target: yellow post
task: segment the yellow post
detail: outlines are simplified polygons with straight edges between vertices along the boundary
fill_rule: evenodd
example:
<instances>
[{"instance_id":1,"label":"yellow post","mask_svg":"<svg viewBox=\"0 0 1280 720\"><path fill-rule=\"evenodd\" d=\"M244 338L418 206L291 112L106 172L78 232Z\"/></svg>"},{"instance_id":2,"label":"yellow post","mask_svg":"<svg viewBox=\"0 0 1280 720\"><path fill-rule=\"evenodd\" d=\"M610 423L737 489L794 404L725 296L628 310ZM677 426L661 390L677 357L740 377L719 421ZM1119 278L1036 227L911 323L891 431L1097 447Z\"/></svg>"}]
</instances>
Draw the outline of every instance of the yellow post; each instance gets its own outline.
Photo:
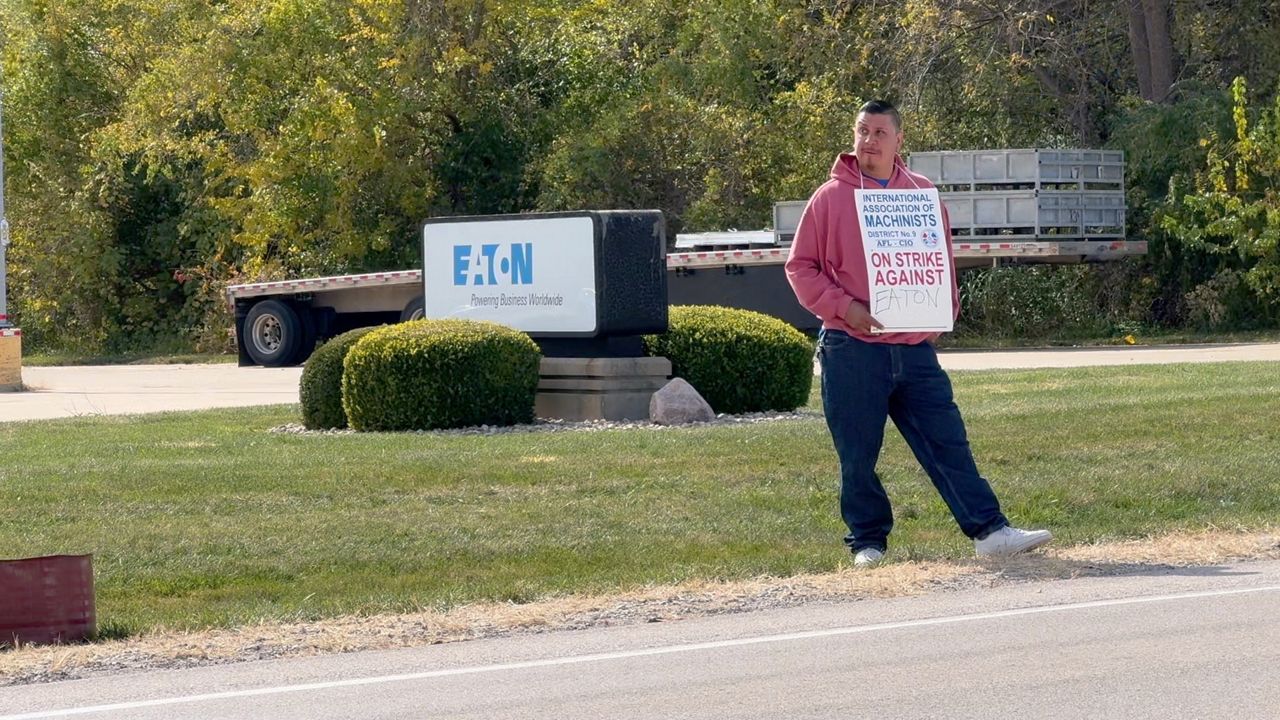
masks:
<instances>
[{"instance_id":1,"label":"yellow post","mask_svg":"<svg viewBox=\"0 0 1280 720\"><path fill-rule=\"evenodd\" d=\"M0 328L0 392L23 390L21 368L21 330L17 328Z\"/></svg>"}]
</instances>

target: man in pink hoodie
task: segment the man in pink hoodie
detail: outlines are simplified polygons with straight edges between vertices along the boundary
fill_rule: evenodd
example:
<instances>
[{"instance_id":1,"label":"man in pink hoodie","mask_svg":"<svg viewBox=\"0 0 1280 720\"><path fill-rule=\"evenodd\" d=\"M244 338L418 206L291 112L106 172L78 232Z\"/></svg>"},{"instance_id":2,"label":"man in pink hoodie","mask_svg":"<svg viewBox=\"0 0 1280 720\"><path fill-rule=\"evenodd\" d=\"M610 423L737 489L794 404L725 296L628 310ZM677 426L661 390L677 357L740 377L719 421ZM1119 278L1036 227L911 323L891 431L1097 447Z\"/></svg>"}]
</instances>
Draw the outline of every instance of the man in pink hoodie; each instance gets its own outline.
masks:
<instances>
[{"instance_id":1,"label":"man in pink hoodie","mask_svg":"<svg viewBox=\"0 0 1280 720\"><path fill-rule=\"evenodd\" d=\"M828 180L811 197L801 219L786 264L786 273L800 303L823 321L818 344L824 411L841 467L840 510L849 532L844 541L853 553L855 566L870 566L882 560L893 523L891 504L875 469L883 441L886 419L892 419L980 556L1004 556L1026 551L1050 542L1052 535L1046 530L1026 531L1010 526L988 481L978 473L947 374L940 367L933 343L939 333L913 332L881 332L883 326L869 311L869 280L854 190L933 188L927 177L909 171L899 154L903 140L900 115L885 101L866 102L856 119L854 151L837 156ZM952 306L958 315L959 303L953 258L950 271ZM953 240L944 209L943 223L949 258Z\"/></svg>"}]
</instances>

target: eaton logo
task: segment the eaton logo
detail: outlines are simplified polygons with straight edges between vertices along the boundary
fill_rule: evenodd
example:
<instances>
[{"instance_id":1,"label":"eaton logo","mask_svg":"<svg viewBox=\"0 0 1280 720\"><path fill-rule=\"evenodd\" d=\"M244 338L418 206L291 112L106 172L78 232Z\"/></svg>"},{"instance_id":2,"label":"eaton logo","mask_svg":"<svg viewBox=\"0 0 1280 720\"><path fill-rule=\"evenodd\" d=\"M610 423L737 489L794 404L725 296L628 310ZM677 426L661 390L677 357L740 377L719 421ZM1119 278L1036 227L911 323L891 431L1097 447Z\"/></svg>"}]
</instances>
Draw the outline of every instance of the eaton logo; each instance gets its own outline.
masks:
<instances>
[{"instance_id":1,"label":"eaton logo","mask_svg":"<svg viewBox=\"0 0 1280 720\"><path fill-rule=\"evenodd\" d=\"M533 285L533 243L522 243L496 244L453 245L454 286Z\"/></svg>"}]
</instances>

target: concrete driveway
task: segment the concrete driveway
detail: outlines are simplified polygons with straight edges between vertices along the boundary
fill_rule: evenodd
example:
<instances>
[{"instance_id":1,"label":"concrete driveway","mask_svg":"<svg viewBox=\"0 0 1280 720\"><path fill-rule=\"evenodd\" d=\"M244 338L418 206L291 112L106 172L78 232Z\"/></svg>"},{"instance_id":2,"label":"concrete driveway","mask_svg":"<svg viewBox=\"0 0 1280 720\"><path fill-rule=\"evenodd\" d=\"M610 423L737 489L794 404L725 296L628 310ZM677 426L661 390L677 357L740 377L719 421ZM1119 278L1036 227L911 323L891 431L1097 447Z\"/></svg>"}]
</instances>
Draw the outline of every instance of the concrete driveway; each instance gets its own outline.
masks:
<instances>
[{"instance_id":1,"label":"concrete driveway","mask_svg":"<svg viewBox=\"0 0 1280 720\"><path fill-rule=\"evenodd\" d=\"M0 422L95 415L144 413L258 405L297 403L301 368L240 367L228 364L33 367L23 368L23 381L29 388L27 392L0 393ZM1235 361L1280 361L1280 343L1264 344L1198 345L997 351L945 351L940 355L943 366L949 370L1001 369Z\"/></svg>"},{"instance_id":2,"label":"concrete driveway","mask_svg":"<svg viewBox=\"0 0 1280 720\"><path fill-rule=\"evenodd\" d=\"M1158 364L1245 361L1280 361L1280 343L1262 344L1213 344L1162 346L1133 346L992 351L967 351L953 350L940 352L940 361L947 370L972 370L1075 367L1088 366Z\"/></svg>"},{"instance_id":3,"label":"concrete driveway","mask_svg":"<svg viewBox=\"0 0 1280 720\"><path fill-rule=\"evenodd\" d=\"M281 368L241 367L228 363L218 364L28 367L21 370L27 391L0 394L0 422L94 415L114 415L290 403L298 402L301 367Z\"/></svg>"}]
</instances>

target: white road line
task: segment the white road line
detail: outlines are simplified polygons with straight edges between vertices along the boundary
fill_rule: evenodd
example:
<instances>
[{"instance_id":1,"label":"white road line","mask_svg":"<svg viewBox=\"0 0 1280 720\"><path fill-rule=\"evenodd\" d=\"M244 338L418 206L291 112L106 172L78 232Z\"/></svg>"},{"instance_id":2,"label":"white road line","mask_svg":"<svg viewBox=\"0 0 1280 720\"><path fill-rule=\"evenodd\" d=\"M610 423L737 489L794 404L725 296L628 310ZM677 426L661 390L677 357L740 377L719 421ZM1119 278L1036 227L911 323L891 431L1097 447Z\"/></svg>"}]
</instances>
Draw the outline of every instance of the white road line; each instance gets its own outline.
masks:
<instances>
[{"instance_id":1,"label":"white road line","mask_svg":"<svg viewBox=\"0 0 1280 720\"><path fill-rule=\"evenodd\" d=\"M989 620L1078 610L1280 591L1280 585L1254 588L1196 592L1094 601L895 622L743 638L737 639L499 664L305 684L290 685L91 706L0 716L0 720L31 720L204 702L208 701L313 691L485 673L569 665L772 643Z\"/></svg>"}]
</instances>

